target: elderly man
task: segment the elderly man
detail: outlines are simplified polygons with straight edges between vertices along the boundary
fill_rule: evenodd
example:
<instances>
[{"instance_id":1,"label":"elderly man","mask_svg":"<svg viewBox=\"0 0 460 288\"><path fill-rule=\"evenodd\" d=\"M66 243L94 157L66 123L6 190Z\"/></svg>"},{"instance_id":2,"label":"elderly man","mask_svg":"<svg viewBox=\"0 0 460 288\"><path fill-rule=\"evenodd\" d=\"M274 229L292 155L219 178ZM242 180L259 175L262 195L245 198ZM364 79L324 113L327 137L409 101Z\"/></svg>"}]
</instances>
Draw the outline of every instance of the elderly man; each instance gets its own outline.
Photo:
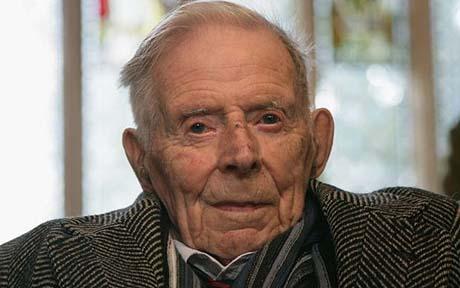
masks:
<instances>
[{"instance_id":1,"label":"elderly man","mask_svg":"<svg viewBox=\"0 0 460 288\"><path fill-rule=\"evenodd\" d=\"M125 130L122 144L144 191L131 207L101 215L51 221L0 247L0 287L460 287L460 220L457 203L441 196L410 188L390 188L367 195L356 195L316 181L324 168L332 145L333 131L332 115L325 109L311 110L307 94L306 68L302 54L285 33L256 13L234 4L223 2L194 2L182 6L175 10L154 29L122 71L122 83L130 88L132 108L138 128Z\"/></svg>"}]
</instances>

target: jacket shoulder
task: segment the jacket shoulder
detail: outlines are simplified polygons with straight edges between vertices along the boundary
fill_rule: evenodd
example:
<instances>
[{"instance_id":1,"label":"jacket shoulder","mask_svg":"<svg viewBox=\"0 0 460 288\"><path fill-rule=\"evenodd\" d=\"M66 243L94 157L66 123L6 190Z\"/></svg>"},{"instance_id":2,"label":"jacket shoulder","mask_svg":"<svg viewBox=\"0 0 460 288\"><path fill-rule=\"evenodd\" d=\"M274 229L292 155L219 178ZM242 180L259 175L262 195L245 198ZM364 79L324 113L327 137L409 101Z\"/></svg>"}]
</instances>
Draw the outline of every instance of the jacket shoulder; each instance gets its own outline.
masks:
<instances>
[{"instance_id":1,"label":"jacket shoulder","mask_svg":"<svg viewBox=\"0 0 460 288\"><path fill-rule=\"evenodd\" d=\"M56 273L54 270L56 266L56 251L70 247L69 243L83 245L80 240L96 237L106 231L113 231L119 226L126 226L126 222L135 221L139 211L150 209L149 210L155 212L160 210L160 204L155 199L140 197L134 204L126 208L102 214L77 217L66 218L49 221L40 225L19 237L1 245L0 246L0 287L29 287L31 283L43 283L44 287L57 287Z\"/></svg>"},{"instance_id":2,"label":"jacket shoulder","mask_svg":"<svg viewBox=\"0 0 460 288\"><path fill-rule=\"evenodd\" d=\"M458 203L444 196L409 187L396 187L383 189L367 194L358 194L347 192L330 185L314 182L314 188L320 199L323 212L328 222L335 244L338 267L338 278L343 287L368 286L370 282L375 287L398 287L409 281L413 287L460 287L460 216Z\"/></svg>"},{"instance_id":3,"label":"jacket shoulder","mask_svg":"<svg viewBox=\"0 0 460 288\"><path fill-rule=\"evenodd\" d=\"M41 280L46 283L51 287L54 287L56 283L53 278L51 273L52 269L48 254L47 237L51 230L55 229L60 226L61 220L52 220L40 225L28 232L0 246L0 287L29 287L33 275L41 275Z\"/></svg>"},{"instance_id":4,"label":"jacket shoulder","mask_svg":"<svg viewBox=\"0 0 460 288\"><path fill-rule=\"evenodd\" d=\"M316 182L316 190L319 195L324 210L328 211L341 210L350 212L359 210L378 214L387 218L400 219L418 218L422 217L425 222L435 227L451 231L457 221L459 210L459 204L452 199L448 197L421 189L412 187L391 187L382 189L369 193L352 193L324 183Z\"/></svg>"},{"instance_id":5,"label":"jacket shoulder","mask_svg":"<svg viewBox=\"0 0 460 288\"><path fill-rule=\"evenodd\" d=\"M109 231L117 227L124 227L134 222L138 221L137 217L144 215L147 211L154 214L160 214L161 206L160 202L155 198L150 195L146 196L143 192L133 204L125 208L101 214L69 218L61 220L61 224L62 228L59 232L59 234L67 236L81 236L94 237L104 233L105 231Z\"/></svg>"}]
</instances>

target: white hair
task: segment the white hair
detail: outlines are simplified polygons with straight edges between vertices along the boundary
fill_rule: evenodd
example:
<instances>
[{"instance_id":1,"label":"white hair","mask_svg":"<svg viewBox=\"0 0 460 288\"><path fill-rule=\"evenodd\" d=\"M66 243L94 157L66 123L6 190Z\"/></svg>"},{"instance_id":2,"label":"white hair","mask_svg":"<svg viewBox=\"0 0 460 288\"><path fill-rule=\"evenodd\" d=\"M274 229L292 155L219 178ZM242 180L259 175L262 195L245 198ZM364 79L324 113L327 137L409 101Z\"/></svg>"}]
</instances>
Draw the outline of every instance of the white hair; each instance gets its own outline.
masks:
<instances>
[{"instance_id":1,"label":"white hair","mask_svg":"<svg viewBox=\"0 0 460 288\"><path fill-rule=\"evenodd\" d=\"M158 124L162 120L160 116L162 112L159 106L159 92L157 88L161 85L159 74L155 69L165 51L183 35L204 24L222 24L235 26L250 30L263 28L270 31L281 40L288 51L293 61L296 75L295 84L296 95L301 98L306 107L309 107L308 85L306 64L308 50L304 53L295 42L285 31L256 12L252 10L236 4L224 1L191 1L180 6L167 15L149 34L143 41L133 57L123 68L121 72L121 85L129 87L131 107L133 112L135 122L140 133L141 140L145 144L151 140L149 135L153 128L152 123Z\"/></svg>"}]
</instances>

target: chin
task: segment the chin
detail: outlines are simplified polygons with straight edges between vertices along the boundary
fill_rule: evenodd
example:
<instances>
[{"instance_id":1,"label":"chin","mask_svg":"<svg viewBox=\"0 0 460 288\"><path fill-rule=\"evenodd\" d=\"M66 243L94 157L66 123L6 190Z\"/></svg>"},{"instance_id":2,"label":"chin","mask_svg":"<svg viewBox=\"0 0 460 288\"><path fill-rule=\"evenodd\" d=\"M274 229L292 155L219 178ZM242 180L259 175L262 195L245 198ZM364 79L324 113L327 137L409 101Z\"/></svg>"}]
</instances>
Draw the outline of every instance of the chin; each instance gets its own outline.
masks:
<instances>
[{"instance_id":1,"label":"chin","mask_svg":"<svg viewBox=\"0 0 460 288\"><path fill-rule=\"evenodd\" d=\"M224 233L221 238L221 241L216 245L214 254L221 259L229 260L230 261L235 258L242 254L249 252L254 252L260 249L268 242L273 239L277 235L272 235L258 231L254 229L241 229L239 230L235 230Z\"/></svg>"}]
</instances>

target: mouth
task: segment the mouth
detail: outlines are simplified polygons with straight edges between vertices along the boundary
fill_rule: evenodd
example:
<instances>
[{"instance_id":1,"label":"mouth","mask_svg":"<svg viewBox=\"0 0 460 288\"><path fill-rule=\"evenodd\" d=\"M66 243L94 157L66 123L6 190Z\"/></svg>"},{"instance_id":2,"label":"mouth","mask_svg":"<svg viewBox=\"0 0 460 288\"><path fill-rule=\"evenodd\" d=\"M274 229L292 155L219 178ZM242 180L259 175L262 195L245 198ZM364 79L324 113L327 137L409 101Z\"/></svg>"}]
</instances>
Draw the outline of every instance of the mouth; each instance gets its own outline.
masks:
<instances>
[{"instance_id":1,"label":"mouth","mask_svg":"<svg viewBox=\"0 0 460 288\"><path fill-rule=\"evenodd\" d=\"M211 205L215 208L228 212L252 212L269 205L269 203L265 203L245 202L222 202Z\"/></svg>"}]
</instances>

